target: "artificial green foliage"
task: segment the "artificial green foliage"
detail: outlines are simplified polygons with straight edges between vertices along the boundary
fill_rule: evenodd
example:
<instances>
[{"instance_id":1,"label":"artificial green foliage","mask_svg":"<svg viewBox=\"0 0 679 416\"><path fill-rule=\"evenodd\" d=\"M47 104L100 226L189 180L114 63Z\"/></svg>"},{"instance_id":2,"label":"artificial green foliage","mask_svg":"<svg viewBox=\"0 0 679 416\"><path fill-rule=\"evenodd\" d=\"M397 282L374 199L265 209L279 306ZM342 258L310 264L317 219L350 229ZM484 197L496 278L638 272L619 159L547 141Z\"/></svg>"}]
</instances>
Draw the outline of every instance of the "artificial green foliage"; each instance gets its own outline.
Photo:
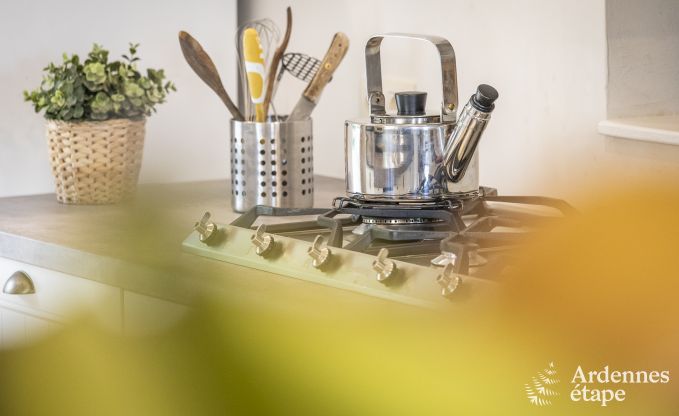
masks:
<instances>
[{"instance_id":1,"label":"artificial green foliage","mask_svg":"<svg viewBox=\"0 0 679 416\"><path fill-rule=\"evenodd\" d=\"M174 84L165 80L164 70L147 69L145 76L137 68L137 54L138 44L130 44L128 55L123 55L123 61L108 62L109 52L95 43L85 62L81 62L78 55L63 55L63 62L60 66L51 63L44 69L45 73L40 87L32 91L24 91L24 99L32 103L37 113L43 111L46 118L66 121L101 120L116 118L126 118L135 119L147 116L156 111L156 105L164 102L169 91L176 91Z\"/></svg>"}]
</instances>

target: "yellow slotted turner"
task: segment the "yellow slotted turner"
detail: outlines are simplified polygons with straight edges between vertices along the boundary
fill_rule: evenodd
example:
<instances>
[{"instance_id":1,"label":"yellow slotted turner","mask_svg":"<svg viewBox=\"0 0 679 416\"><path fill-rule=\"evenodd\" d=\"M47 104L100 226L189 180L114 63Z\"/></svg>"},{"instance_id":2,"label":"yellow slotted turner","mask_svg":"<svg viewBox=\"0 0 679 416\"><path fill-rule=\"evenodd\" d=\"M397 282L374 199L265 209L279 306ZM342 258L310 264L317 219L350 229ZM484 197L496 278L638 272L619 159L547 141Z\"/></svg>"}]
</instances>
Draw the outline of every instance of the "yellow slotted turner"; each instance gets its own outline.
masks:
<instances>
[{"instance_id":1,"label":"yellow slotted turner","mask_svg":"<svg viewBox=\"0 0 679 416\"><path fill-rule=\"evenodd\" d=\"M265 71L264 58L264 52L260 40L258 32L253 28L248 28L243 33L243 50L245 66L247 77L251 101L255 106L255 121L260 122L264 122L266 117L263 104L264 100Z\"/></svg>"}]
</instances>

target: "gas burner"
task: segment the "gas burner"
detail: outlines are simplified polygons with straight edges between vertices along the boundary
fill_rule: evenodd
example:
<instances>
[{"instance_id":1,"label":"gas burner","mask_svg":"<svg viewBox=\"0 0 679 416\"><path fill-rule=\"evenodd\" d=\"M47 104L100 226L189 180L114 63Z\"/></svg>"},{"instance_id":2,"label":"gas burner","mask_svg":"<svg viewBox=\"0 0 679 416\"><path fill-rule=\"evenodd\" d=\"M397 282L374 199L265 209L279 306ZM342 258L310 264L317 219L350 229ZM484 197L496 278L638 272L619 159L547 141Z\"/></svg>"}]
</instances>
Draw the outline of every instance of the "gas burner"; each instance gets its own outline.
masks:
<instances>
[{"instance_id":1,"label":"gas burner","mask_svg":"<svg viewBox=\"0 0 679 416\"><path fill-rule=\"evenodd\" d=\"M515 196L498 196L495 189L482 187L479 198L472 201L443 200L423 202L419 201L409 202L367 201L354 198L338 197L333 200L333 209L290 209L259 206L238 218L232 225L251 229L259 216L315 216L315 220L303 222L289 222L267 225L267 233L299 236L306 233L314 237L320 234L325 236L328 247L375 255L384 247L389 247L390 257L412 259L418 264L438 268L451 264L455 273L468 274L471 268L478 270L495 270L498 261L504 261L508 257L503 254L511 251L522 244L527 234L526 230L550 219L542 215L533 215L528 208L540 206L554 208L566 216L573 214L573 208L563 201L545 197Z\"/></svg>"},{"instance_id":2,"label":"gas burner","mask_svg":"<svg viewBox=\"0 0 679 416\"><path fill-rule=\"evenodd\" d=\"M384 200L367 200L354 197L338 197L333 200L333 207L338 209L347 208L376 209L374 210L391 209L398 209L406 211L411 210L457 210L462 208L462 201L451 199L444 199L429 201L414 200L410 201Z\"/></svg>"},{"instance_id":3,"label":"gas burner","mask_svg":"<svg viewBox=\"0 0 679 416\"><path fill-rule=\"evenodd\" d=\"M364 224L385 225L409 225L443 223L451 223L451 229L459 229L464 226L461 217L463 207L461 202L456 200L416 201L368 201L356 198L337 197L333 201L333 210L325 216L333 217L338 214L349 214L357 218Z\"/></svg>"},{"instance_id":4,"label":"gas burner","mask_svg":"<svg viewBox=\"0 0 679 416\"><path fill-rule=\"evenodd\" d=\"M480 197L471 201L446 201L399 203L363 201L352 198L335 198L332 208L309 208L301 209L258 206L243 214L229 225L211 224L205 217L196 227L197 231L183 244L190 252L221 260L303 279L358 291L366 294L413 303L431 300L431 296L447 298L460 284L467 287L491 280L498 281L512 268L517 250L531 233L554 220L558 222L575 213L572 207L563 201L549 198L526 196L498 196L493 188L481 188ZM215 232L218 238L210 239L204 236ZM261 217L279 217L275 221Z\"/></svg>"},{"instance_id":5,"label":"gas burner","mask_svg":"<svg viewBox=\"0 0 679 416\"><path fill-rule=\"evenodd\" d=\"M367 224L386 225L395 225L418 224L426 224L442 222L444 221L442 219L430 218L421 218L417 217L403 218L387 218L375 217L363 216L362 219L363 223Z\"/></svg>"}]
</instances>

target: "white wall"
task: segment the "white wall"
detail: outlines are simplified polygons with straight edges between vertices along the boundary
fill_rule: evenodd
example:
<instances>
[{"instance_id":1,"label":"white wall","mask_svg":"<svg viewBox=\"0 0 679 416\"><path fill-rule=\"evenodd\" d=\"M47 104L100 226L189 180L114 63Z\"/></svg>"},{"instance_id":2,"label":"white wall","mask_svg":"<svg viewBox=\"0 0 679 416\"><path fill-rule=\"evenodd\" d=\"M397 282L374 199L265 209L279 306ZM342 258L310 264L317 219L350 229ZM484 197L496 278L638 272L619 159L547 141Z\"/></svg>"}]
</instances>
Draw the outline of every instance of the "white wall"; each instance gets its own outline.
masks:
<instances>
[{"instance_id":1,"label":"white wall","mask_svg":"<svg viewBox=\"0 0 679 416\"><path fill-rule=\"evenodd\" d=\"M335 31L346 31L352 42L351 49L315 111L315 172L338 177L344 176L343 121L366 113L363 47L370 34L391 31L438 34L451 40L457 53L460 100L464 103L479 82L491 83L501 92L496 112L481 146L481 183L499 188L502 193L544 194L566 196L605 175L628 180L647 172L679 175L679 146L641 143L601 136L596 131L597 122L606 118L607 72L606 6L604 0L485 0L375 0L371 1L265 0L239 0L239 19L271 17L283 28L285 5L293 7L294 25L289 51L299 51L322 57ZM22 100L21 91L39 84L41 68L50 60L59 60L62 51L86 53L92 41L102 42L116 54L123 52L128 40L141 42L142 65L165 67L179 89L149 122L142 175L143 181L183 181L226 177L228 172L227 141L229 116L216 97L202 84L183 61L175 35L180 27L192 32L215 58L229 91L236 95L235 58L233 40L236 21L234 0L190 2L175 0L153 4L128 0L110 3L99 0L66 0L58 3L43 0L5 5L0 16L3 33L13 35L0 37L0 85L2 109L0 113L0 195L46 192L53 190L41 118ZM385 89L412 87L430 91L430 108L435 108L440 99L435 50L425 45L385 41L383 49ZM276 103L279 109L290 109L305 86L287 75L279 89ZM679 40L660 38L644 41L662 42L679 51ZM663 16L663 0L654 0L652 15ZM651 58L650 67L662 65Z\"/></svg>"},{"instance_id":2,"label":"white wall","mask_svg":"<svg viewBox=\"0 0 679 416\"><path fill-rule=\"evenodd\" d=\"M609 55L608 117L612 118L642 116L667 115L679 113L679 2L675 0L616 0L607 2L607 32Z\"/></svg>"},{"instance_id":3,"label":"white wall","mask_svg":"<svg viewBox=\"0 0 679 416\"><path fill-rule=\"evenodd\" d=\"M336 1L292 0L294 24L289 50L306 52L322 58L334 31L345 31L352 41L351 49L315 111L315 172L343 177L343 120L366 113L364 102L364 47L369 35L392 31L433 34L445 37L453 44L457 57L460 100L464 104L478 83L492 83L500 93L493 119L481 144L481 179L483 184L498 187L502 193L544 194L568 197L602 176L623 177L636 176L649 171L679 171L677 149L607 138L597 133L597 123L606 117L607 52L605 0L520 0L516 1L490 0L420 0ZM389 82L405 85L404 80L416 80L416 88L428 91L430 108L435 109L440 101L439 84L434 48L421 44L397 43L386 40L383 45L383 65L385 89L390 89ZM283 25L285 4L274 0L240 0L239 15L249 18L271 17ZM304 86L288 77L279 90L279 107L290 107Z\"/></svg>"},{"instance_id":4,"label":"white wall","mask_svg":"<svg viewBox=\"0 0 679 416\"><path fill-rule=\"evenodd\" d=\"M608 91L607 112L608 118L654 115L670 115L679 113L679 3L675 0L609 0L606 4L606 26L608 46ZM658 178L679 180L679 146L660 144L606 137L604 141L604 150L600 158L614 174L616 179L623 182L639 181L642 174L653 175L652 181Z\"/></svg>"},{"instance_id":5,"label":"white wall","mask_svg":"<svg viewBox=\"0 0 679 416\"><path fill-rule=\"evenodd\" d=\"M111 1L95 0L32 0L4 2L0 16L0 25L3 34L0 38L0 145L0 196L52 192L53 186L42 117L34 113L29 104L23 102L22 90L35 88L41 80L41 70L50 61L60 61L62 52L87 54L93 42L101 43L111 51L111 57L117 57L125 51L129 41L140 42L141 67L165 68L169 78L176 82L178 89L148 122L142 176L142 181L183 181L226 177L228 173L228 114L218 99L192 72L183 59L177 40L177 30L185 29L194 35L210 53L218 66L228 90L236 93L235 54L233 36L236 26L236 0L206 0L198 2L171 0L151 2L128 0Z\"/></svg>"}]
</instances>

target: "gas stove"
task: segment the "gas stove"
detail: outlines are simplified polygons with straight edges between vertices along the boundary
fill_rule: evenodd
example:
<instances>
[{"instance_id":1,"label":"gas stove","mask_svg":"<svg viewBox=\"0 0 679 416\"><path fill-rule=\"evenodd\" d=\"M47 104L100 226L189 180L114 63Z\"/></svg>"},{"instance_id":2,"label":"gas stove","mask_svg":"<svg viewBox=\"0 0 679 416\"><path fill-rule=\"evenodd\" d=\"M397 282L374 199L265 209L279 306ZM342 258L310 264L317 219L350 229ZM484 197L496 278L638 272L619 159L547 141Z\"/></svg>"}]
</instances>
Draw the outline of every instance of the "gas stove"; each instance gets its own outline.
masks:
<instances>
[{"instance_id":1,"label":"gas stove","mask_svg":"<svg viewBox=\"0 0 679 416\"><path fill-rule=\"evenodd\" d=\"M194 231L182 245L187 252L231 263L414 305L433 306L461 303L480 297L497 286L511 266L514 254L529 235L538 229L574 213L574 209L562 200L532 196L498 196L496 189L481 187L479 198L472 200L442 200L427 202L366 201L357 198L339 197L334 199L331 208L311 208L301 209L258 206L246 212L229 225L211 222L208 212L196 223Z\"/></svg>"}]
</instances>

